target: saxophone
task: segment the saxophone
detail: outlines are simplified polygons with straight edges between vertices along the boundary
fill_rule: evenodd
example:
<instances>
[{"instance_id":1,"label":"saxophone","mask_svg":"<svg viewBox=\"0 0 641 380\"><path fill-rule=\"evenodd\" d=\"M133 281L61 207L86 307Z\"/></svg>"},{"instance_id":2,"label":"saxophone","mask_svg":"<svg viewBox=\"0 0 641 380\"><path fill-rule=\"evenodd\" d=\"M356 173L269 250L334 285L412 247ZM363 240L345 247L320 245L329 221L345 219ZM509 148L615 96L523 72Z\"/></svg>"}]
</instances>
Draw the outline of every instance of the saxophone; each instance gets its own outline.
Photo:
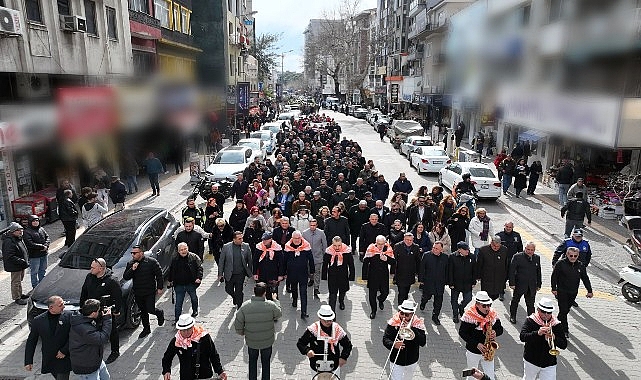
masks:
<instances>
[{"instance_id":1,"label":"saxophone","mask_svg":"<svg viewBox=\"0 0 641 380\"><path fill-rule=\"evenodd\" d=\"M493 361L495 356L496 351L500 346L495 340L491 338L493 330L492 325L489 321L486 325L485 334L485 340L484 345L486 348L486 352L482 356L484 361Z\"/></svg>"}]
</instances>

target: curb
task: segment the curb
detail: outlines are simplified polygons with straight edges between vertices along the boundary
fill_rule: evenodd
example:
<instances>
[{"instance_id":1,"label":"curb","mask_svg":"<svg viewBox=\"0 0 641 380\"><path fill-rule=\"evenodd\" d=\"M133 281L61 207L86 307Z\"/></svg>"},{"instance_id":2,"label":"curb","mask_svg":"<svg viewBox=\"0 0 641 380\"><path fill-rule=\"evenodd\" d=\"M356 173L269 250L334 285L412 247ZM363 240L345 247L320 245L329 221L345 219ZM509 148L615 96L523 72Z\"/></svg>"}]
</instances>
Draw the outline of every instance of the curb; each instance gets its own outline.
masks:
<instances>
[{"instance_id":1,"label":"curb","mask_svg":"<svg viewBox=\"0 0 641 380\"><path fill-rule=\"evenodd\" d=\"M4 344L6 340L19 330L21 330L28 325L27 321L26 316L19 321L20 322L14 323L12 327L7 330L6 329L0 337L0 344Z\"/></svg>"}]
</instances>

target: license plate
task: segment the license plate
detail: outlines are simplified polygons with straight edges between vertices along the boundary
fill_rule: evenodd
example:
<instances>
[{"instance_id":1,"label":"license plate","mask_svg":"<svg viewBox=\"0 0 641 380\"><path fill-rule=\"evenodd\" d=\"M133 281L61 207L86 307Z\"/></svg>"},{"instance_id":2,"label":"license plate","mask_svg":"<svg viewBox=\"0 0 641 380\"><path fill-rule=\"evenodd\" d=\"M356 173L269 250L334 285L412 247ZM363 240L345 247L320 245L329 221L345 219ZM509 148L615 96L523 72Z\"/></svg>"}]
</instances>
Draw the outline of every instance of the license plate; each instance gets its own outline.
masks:
<instances>
[{"instance_id":1,"label":"license plate","mask_svg":"<svg viewBox=\"0 0 641 380\"><path fill-rule=\"evenodd\" d=\"M486 184L482 184L484 185L481 185L481 189L488 189L489 187L490 186Z\"/></svg>"},{"instance_id":2,"label":"license plate","mask_svg":"<svg viewBox=\"0 0 641 380\"><path fill-rule=\"evenodd\" d=\"M434 161L431 163L436 164L441 164L444 162L440 161Z\"/></svg>"}]
</instances>

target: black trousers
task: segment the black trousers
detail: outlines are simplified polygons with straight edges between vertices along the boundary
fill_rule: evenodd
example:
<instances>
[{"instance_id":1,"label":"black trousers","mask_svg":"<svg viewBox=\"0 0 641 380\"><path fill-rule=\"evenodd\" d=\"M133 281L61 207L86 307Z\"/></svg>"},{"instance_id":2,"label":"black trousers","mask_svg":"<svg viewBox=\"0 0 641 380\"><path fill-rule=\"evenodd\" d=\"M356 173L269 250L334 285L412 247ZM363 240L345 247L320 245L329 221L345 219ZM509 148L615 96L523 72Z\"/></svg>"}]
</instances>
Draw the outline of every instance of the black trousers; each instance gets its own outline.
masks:
<instances>
[{"instance_id":1,"label":"black trousers","mask_svg":"<svg viewBox=\"0 0 641 380\"><path fill-rule=\"evenodd\" d=\"M232 297L234 305L238 306L242 305L243 299L243 289L245 276L241 274L232 274L231 279L225 282L225 291Z\"/></svg>"},{"instance_id":2,"label":"black trousers","mask_svg":"<svg viewBox=\"0 0 641 380\"><path fill-rule=\"evenodd\" d=\"M368 283L369 297L369 302L372 312L376 312L377 308L377 301L384 302L387 298L389 294L389 282L384 281L380 281L377 283ZM380 295L377 294L380 292Z\"/></svg>"},{"instance_id":3,"label":"black trousers","mask_svg":"<svg viewBox=\"0 0 641 380\"><path fill-rule=\"evenodd\" d=\"M112 315L112 327L110 335L110 343L111 351L112 353L117 352L119 352L119 335L117 327L116 316Z\"/></svg>"},{"instance_id":4,"label":"black trousers","mask_svg":"<svg viewBox=\"0 0 641 380\"><path fill-rule=\"evenodd\" d=\"M153 292L152 294L143 296L135 295L135 301L141 313L141 321L145 330L150 330L149 314L154 314L157 318L163 312L155 307L155 295Z\"/></svg>"},{"instance_id":5,"label":"black trousers","mask_svg":"<svg viewBox=\"0 0 641 380\"><path fill-rule=\"evenodd\" d=\"M567 332L569 331L567 319L567 316L577 296L577 293L570 293L566 292L558 291L557 295L557 299L559 308L559 312L557 317L562 324L564 331Z\"/></svg>"},{"instance_id":6,"label":"black trousers","mask_svg":"<svg viewBox=\"0 0 641 380\"><path fill-rule=\"evenodd\" d=\"M398 291L398 305L401 305L404 300L408 299L410 289L410 285L405 286L397 285Z\"/></svg>"},{"instance_id":7,"label":"black trousers","mask_svg":"<svg viewBox=\"0 0 641 380\"><path fill-rule=\"evenodd\" d=\"M51 374L55 380L69 380L70 376L70 372L65 372L67 373L51 373Z\"/></svg>"},{"instance_id":8,"label":"black trousers","mask_svg":"<svg viewBox=\"0 0 641 380\"><path fill-rule=\"evenodd\" d=\"M421 305L425 305L434 295L433 308L433 316L439 316L442 308L443 300L443 293L439 294L434 294L427 292L424 291L422 295L421 301Z\"/></svg>"},{"instance_id":9,"label":"black trousers","mask_svg":"<svg viewBox=\"0 0 641 380\"><path fill-rule=\"evenodd\" d=\"M291 279L291 291L293 303L296 303L298 299L299 293L300 291L301 303L301 313L307 313L307 277L303 278ZM288 276L288 280L291 278Z\"/></svg>"},{"instance_id":10,"label":"black trousers","mask_svg":"<svg viewBox=\"0 0 641 380\"><path fill-rule=\"evenodd\" d=\"M346 291L343 289L339 289L337 294L335 291L334 293L330 292L329 295L328 302L331 308L335 311L336 302L337 298L341 304L343 304L345 299Z\"/></svg>"},{"instance_id":11,"label":"black trousers","mask_svg":"<svg viewBox=\"0 0 641 380\"><path fill-rule=\"evenodd\" d=\"M75 242L76 236L76 221L62 221L64 227L65 235L65 246L69 247Z\"/></svg>"},{"instance_id":12,"label":"black trousers","mask_svg":"<svg viewBox=\"0 0 641 380\"><path fill-rule=\"evenodd\" d=\"M536 292L529 289L518 289L518 288L514 291L512 299L510 303L510 315L512 318L516 318L519 303L522 296L525 296L525 300L527 313L528 316L535 312L534 304L535 300Z\"/></svg>"}]
</instances>

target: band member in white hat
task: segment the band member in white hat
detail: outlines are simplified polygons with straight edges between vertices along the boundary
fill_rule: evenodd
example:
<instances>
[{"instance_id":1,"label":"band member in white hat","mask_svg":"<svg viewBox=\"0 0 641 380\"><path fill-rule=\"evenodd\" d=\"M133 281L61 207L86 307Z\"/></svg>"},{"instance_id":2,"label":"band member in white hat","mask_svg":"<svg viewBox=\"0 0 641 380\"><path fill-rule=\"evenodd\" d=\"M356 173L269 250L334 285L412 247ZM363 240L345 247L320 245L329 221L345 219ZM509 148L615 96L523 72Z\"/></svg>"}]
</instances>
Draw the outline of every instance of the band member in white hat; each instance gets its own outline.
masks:
<instances>
[{"instance_id":1,"label":"band member in white hat","mask_svg":"<svg viewBox=\"0 0 641 380\"><path fill-rule=\"evenodd\" d=\"M459 335L466 343L467 368L478 368L480 363L486 375L491 379L495 379L494 362L494 358L487 360L483 356L487 354L488 348L486 341L495 341L496 337L503 334L503 328L497 313L491 306L492 300L486 291L478 291L475 296L474 303L467 308L461 318L461 325L459 329ZM487 332L490 327L492 332ZM472 376L467 378L471 380Z\"/></svg>"},{"instance_id":2,"label":"band member in white hat","mask_svg":"<svg viewBox=\"0 0 641 380\"><path fill-rule=\"evenodd\" d=\"M411 380L419 359L419 348L426 345L426 336L425 327L423 319L414 315L417 307L416 303L411 300L405 300L398 308L399 310L388 322L383 338L383 343L386 348L392 350L389 357L390 363L390 378L393 380ZM402 328L410 329L412 333L398 332Z\"/></svg>"},{"instance_id":3,"label":"band member in white hat","mask_svg":"<svg viewBox=\"0 0 641 380\"><path fill-rule=\"evenodd\" d=\"M340 377L340 367L346 364L347 360L351 353L352 349L352 344L346 332L338 323L334 322L335 317L335 313L329 305L322 305L317 314L319 320L308 326L304 333L299 339L297 343L297 347L301 353L309 358L310 366L315 373L322 372L333 373Z\"/></svg>"},{"instance_id":4,"label":"band member in white hat","mask_svg":"<svg viewBox=\"0 0 641 380\"><path fill-rule=\"evenodd\" d=\"M536 311L527 318L521 329L520 336L520 341L525 342L524 353L524 373L523 380L534 380L538 377L541 380L552 380L556 379L556 372L558 349L567 349L567 340L561 322L552 315L555 309L553 301L548 298L541 298L536 305Z\"/></svg>"}]
</instances>

